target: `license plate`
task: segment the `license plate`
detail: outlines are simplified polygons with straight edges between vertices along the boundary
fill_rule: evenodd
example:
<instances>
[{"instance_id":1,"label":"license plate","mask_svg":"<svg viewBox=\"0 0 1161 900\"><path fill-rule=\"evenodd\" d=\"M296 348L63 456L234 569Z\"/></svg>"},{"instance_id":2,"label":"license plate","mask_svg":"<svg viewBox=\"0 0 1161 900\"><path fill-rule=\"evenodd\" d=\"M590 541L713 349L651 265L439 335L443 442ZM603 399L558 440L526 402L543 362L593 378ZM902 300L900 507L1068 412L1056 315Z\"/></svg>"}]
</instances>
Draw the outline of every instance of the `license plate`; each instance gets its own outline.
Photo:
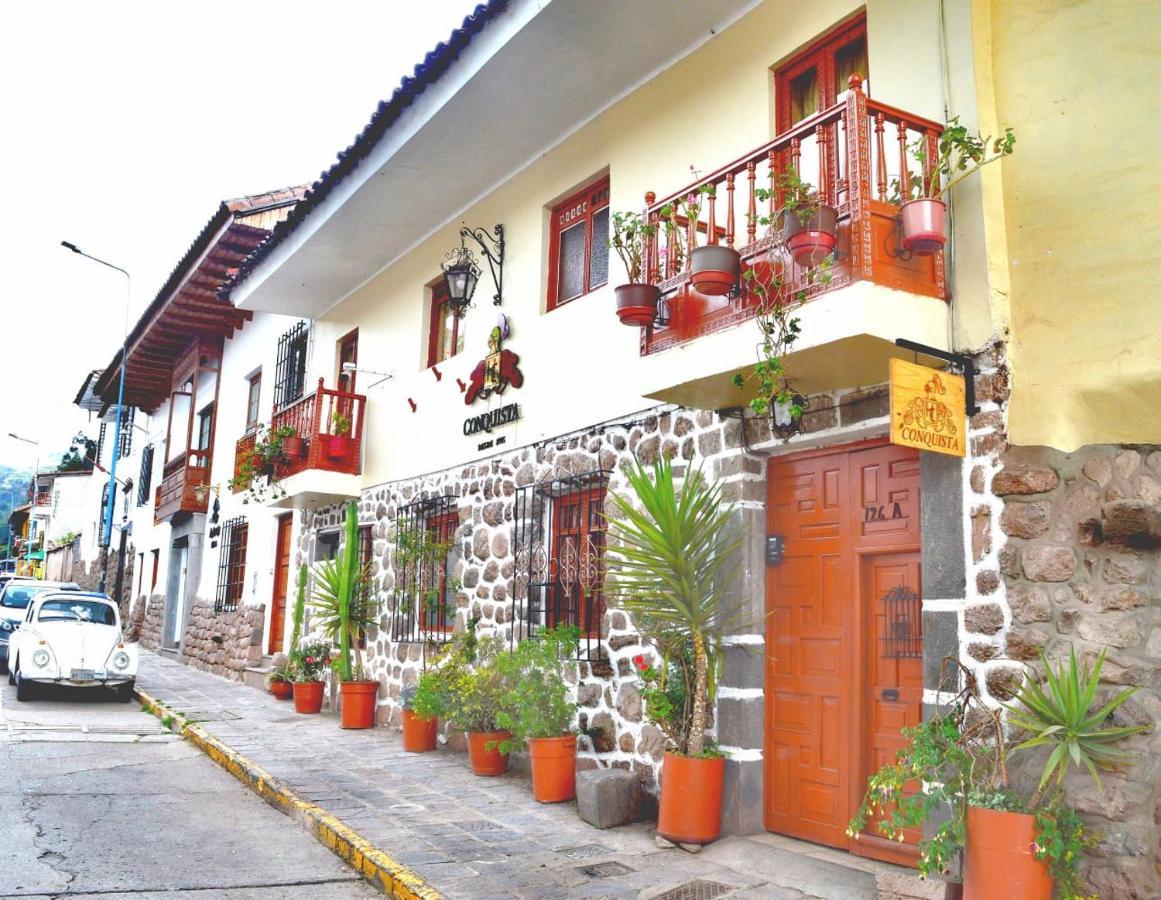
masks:
<instances>
[{"instance_id":1,"label":"license plate","mask_svg":"<svg viewBox=\"0 0 1161 900\"><path fill-rule=\"evenodd\" d=\"M94 681L94 670L76 669L72 669L70 676L70 680L75 681Z\"/></svg>"}]
</instances>

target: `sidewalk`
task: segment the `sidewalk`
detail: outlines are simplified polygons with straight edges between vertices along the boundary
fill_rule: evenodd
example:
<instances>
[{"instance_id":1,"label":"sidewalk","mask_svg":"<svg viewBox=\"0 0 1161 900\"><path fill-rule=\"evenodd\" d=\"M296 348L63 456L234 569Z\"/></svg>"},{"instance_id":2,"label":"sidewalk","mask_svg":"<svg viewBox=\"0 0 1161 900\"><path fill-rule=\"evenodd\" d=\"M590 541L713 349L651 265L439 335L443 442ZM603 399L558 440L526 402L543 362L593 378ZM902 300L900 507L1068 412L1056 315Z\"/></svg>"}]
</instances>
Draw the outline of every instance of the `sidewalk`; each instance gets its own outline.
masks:
<instances>
[{"instance_id":1,"label":"sidewalk","mask_svg":"<svg viewBox=\"0 0 1161 900\"><path fill-rule=\"evenodd\" d=\"M399 879L378 886L405 896L461 898L640 898L644 900L701 900L713 897L844 899L942 897L942 886L923 884L909 871L774 835L724 838L698 854L656 848L650 822L601 831L579 820L574 803L536 804L526 778L518 774L485 779L472 775L465 755L445 750L426 754L403 753L399 733L393 730L342 731L333 715L297 716L291 703L143 650L138 687L176 716L196 723L186 736L274 805L295 816L375 883L375 869L395 871Z\"/></svg>"}]
</instances>

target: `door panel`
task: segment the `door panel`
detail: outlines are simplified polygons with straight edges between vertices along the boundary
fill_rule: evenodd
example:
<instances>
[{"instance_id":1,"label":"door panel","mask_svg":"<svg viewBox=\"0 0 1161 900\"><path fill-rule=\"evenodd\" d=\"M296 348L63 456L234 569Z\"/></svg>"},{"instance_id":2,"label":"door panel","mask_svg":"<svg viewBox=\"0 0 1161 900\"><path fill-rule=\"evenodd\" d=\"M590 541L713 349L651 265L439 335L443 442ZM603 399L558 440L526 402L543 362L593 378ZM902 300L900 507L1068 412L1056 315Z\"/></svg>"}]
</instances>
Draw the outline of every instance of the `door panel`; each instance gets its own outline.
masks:
<instances>
[{"instance_id":1,"label":"door panel","mask_svg":"<svg viewBox=\"0 0 1161 900\"><path fill-rule=\"evenodd\" d=\"M767 572L766 828L842 848L858 846L844 833L870 774L900 746L899 728L919 721L922 697L921 659L884 658L881 638L887 625L883 595L898 585L919 591L918 456L914 450L876 444L779 459L770 463L768 487L768 530L784 538L784 561ZM902 862L914 857L912 851L894 846L880 848L863 837L860 851Z\"/></svg>"},{"instance_id":2,"label":"door panel","mask_svg":"<svg viewBox=\"0 0 1161 900\"><path fill-rule=\"evenodd\" d=\"M291 531L294 515L289 513L278 517L277 524L275 562L268 652L272 654L283 651L287 594L289 578L291 547Z\"/></svg>"}]
</instances>

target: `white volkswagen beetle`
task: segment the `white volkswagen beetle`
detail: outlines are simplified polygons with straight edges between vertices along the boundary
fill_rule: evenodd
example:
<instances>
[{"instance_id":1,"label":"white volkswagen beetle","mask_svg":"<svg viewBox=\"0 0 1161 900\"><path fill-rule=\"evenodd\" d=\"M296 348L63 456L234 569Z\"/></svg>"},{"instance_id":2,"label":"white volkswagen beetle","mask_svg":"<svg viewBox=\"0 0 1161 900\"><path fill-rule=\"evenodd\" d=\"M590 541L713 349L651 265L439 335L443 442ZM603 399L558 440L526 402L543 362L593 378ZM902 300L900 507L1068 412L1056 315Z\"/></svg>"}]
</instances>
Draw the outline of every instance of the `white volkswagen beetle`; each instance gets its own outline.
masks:
<instances>
[{"instance_id":1,"label":"white volkswagen beetle","mask_svg":"<svg viewBox=\"0 0 1161 900\"><path fill-rule=\"evenodd\" d=\"M9 638L9 681L17 686L17 701L29 700L32 684L57 684L75 687L113 687L122 703L131 701L138 665L137 646L124 642L117 606L104 594L74 591L44 592L33 599L20 626Z\"/></svg>"}]
</instances>

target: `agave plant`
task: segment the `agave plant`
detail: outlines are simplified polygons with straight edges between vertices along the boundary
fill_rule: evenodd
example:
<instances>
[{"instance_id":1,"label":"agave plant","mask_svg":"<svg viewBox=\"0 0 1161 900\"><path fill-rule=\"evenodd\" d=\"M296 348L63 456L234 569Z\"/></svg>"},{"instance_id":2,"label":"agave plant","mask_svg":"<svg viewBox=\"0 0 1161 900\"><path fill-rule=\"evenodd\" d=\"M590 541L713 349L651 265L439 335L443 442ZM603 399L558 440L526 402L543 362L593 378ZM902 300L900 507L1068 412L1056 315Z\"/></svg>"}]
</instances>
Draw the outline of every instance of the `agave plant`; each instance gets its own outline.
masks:
<instances>
[{"instance_id":1,"label":"agave plant","mask_svg":"<svg viewBox=\"0 0 1161 900\"><path fill-rule=\"evenodd\" d=\"M360 565L358 561L357 522L357 509L352 502L347 509L345 546L331 559L315 565L315 581L310 605L316 612L318 625L325 635L339 646L339 679L344 682L365 680L361 655L357 648L358 639L378 618L378 609L371 583L370 564Z\"/></svg>"},{"instance_id":2,"label":"agave plant","mask_svg":"<svg viewBox=\"0 0 1161 900\"><path fill-rule=\"evenodd\" d=\"M692 648L694 700L688 726L688 741L677 738L679 752L698 757L704 753L707 702L712 699L720 655L721 637L728 631L734 617L723 602L735 574L726 569L741 539L731 526L731 509L723 503L721 485L709 483L699 468L689 472L678 491L670 460L660 460L649 470L639 464L625 472L635 497L613 495L612 500L622 517L609 523L618 545L608 561L615 575L614 588L623 607L634 615L643 631L664 637L667 644L685 643Z\"/></svg>"},{"instance_id":3,"label":"agave plant","mask_svg":"<svg viewBox=\"0 0 1161 900\"><path fill-rule=\"evenodd\" d=\"M1057 789L1061 787L1070 764L1086 768L1103 791L1098 770L1111 770L1134 759L1131 754L1114 746L1117 742L1144 730L1144 726L1110 727L1107 723L1111 714L1135 693L1137 687L1129 687L1119 692L1096 711L1092 712L1104 659L1104 650L1099 654L1092 668L1079 666L1074 648L1070 648L1069 664L1061 663L1055 671L1042 652L1045 674L1044 685L1035 679L1027 681L1009 708L1009 723L1031 733L1031 737L1016 746L1016 750L1038 747L1051 747L1038 787L1040 793L1055 776Z\"/></svg>"}]
</instances>

